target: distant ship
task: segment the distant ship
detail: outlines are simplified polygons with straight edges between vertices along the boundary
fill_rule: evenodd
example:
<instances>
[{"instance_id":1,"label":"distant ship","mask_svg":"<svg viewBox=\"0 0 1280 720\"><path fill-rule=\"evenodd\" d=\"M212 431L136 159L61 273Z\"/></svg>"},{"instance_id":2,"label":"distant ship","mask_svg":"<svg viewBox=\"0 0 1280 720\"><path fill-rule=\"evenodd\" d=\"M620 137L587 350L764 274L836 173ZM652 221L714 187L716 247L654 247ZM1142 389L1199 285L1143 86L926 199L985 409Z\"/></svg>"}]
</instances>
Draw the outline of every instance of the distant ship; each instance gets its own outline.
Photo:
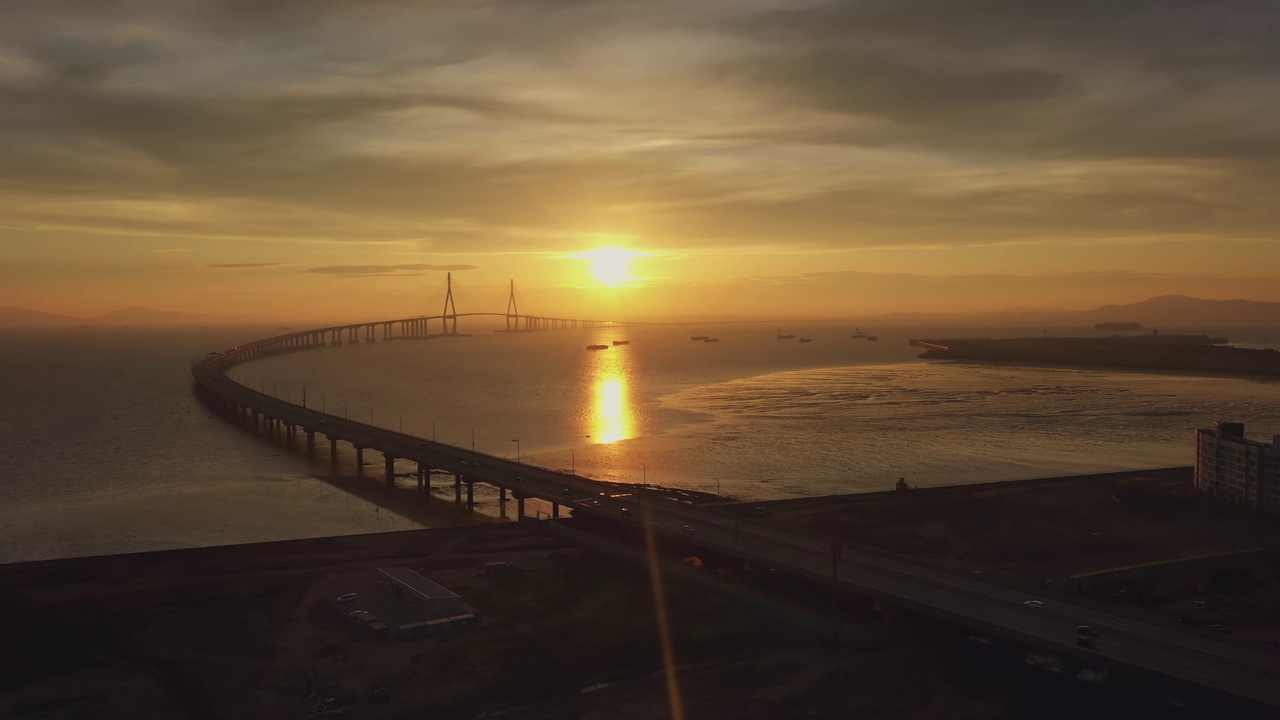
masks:
<instances>
[{"instance_id":1,"label":"distant ship","mask_svg":"<svg viewBox=\"0 0 1280 720\"><path fill-rule=\"evenodd\" d=\"M692 336L690 339L693 341L706 341L708 340L708 336Z\"/></svg>"},{"instance_id":2,"label":"distant ship","mask_svg":"<svg viewBox=\"0 0 1280 720\"><path fill-rule=\"evenodd\" d=\"M612 340L612 345L616 346L629 345L631 341L627 340Z\"/></svg>"},{"instance_id":3,"label":"distant ship","mask_svg":"<svg viewBox=\"0 0 1280 720\"><path fill-rule=\"evenodd\" d=\"M878 337L873 335L872 335L865 338L869 341L878 341Z\"/></svg>"},{"instance_id":4,"label":"distant ship","mask_svg":"<svg viewBox=\"0 0 1280 720\"><path fill-rule=\"evenodd\" d=\"M1095 330L1102 331L1140 331L1142 327L1141 323L1135 322L1101 322L1095 324Z\"/></svg>"},{"instance_id":5,"label":"distant ship","mask_svg":"<svg viewBox=\"0 0 1280 720\"><path fill-rule=\"evenodd\" d=\"M608 345L598 344L586 345L586 349L595 351L596 350L602 350L610 348Z\"/></svg>"},{"instance_id":6,"label":"distant ship","mask_svg":"<svg viewBox=\"0 0 1280 720\"><path fill-rule=\"evenodd\" d=\"M803 337L799 338L798 342L803 343L809 343L814 341L810 338L806 338Z\"/></svg>"},{"instance_id":7,"label":"distant ship","mask_svg":"<svg viewBox=\"0 0 1280 720\"><path fill-rule=\"evenodd\" d=\"M856 339L863 339L868 338L868 335L860 330L861 329L855 326L855 333L851 335L851 338Z\"/></svg>"},{"instance_id":8,"label":"distant ship","mask_svg":"<svg viewBox=\"0 0 1280 720\"><path fill-rule=\"evenodd\" d=\"M777 330L777 340L785 340L794 339L796 335L790 334L785 335L781 334L780 327Z\"/></svg>"},{"instance_id":9,"label":"distant ship","mask_svg":"<svg viewBox=\"0 0 1280 720\"><path fill-rule=\"evenodd\" d=\"M718 338L705 337L703 340L706 343L710 343L719 342Z\"/></svg>"}]
</instances>

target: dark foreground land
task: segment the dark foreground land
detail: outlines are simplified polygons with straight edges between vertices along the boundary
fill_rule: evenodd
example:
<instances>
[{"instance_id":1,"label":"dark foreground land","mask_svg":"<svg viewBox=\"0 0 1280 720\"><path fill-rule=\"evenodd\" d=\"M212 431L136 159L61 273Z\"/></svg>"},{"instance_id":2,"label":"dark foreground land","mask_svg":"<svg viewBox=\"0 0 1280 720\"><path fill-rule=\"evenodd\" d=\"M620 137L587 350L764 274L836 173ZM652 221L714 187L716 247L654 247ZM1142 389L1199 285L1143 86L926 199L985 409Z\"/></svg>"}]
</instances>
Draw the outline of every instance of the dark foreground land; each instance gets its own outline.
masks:
<instances>
[{"instance_id":1,"label":"dark foreground land","mask_svg":"<svg viewBox=\"0 0 1280 720\"><path fill-rule=\"evenodd\" d=\"M342 715L373 717L650 718L672 717L671 697L688 718L947 718L1182 717L1149 692L1140 699L1082 684L1071 672L1052 674L1021 661L1026 652L966 641L967 631L901 615L894 624L846 603L843 647L751 610L708 587L717 582L737 583L740 596L751 585L673 545L656 549L651 571L567 544L533 523L480 526L0 566L0 625L6 671L0 678L0 716L16 718L300 718ZM409 566L462 595L482 615L480 626L410 641L380 638L346 614L354 608L391 616L397 601L376 583L375 567ZM780 588L795 608L808 603L824 619L829 597L800 585ZM359 601L340 605L333 601L344 592L357 592ZM683 583L679 575L697 572L708 580Z\"/></svg>"},{"instance_id":2,"label":"dark foreground land","mask_svg":"<svg viewBox=\"0 0 1280 720\"><path fill-rule=\"evenodd\" d=\"M1038 597L1071 596L1110 606L1114 612L1142 615L1150 620L1196 626L1229 625L1232 632L1211 634L1220 641L1252 644L1280 639L1280 523L1195 493L1191 467L1173 468L780 501L760 506L769 513L755 519L893 553L946 571L977 576L1024 589ZM722 510L753 515L757 505L728 506Z\"/></svg>"}]
</instances>

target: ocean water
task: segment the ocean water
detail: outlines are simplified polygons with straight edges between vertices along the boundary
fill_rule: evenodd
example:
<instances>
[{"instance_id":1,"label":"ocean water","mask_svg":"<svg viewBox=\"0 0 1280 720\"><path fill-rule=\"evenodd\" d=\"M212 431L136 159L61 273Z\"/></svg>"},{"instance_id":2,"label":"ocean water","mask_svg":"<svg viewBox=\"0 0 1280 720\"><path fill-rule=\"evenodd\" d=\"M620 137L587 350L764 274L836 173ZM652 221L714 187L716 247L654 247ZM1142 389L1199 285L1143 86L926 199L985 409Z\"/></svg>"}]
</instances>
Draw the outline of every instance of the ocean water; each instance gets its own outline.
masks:
<instances>
[{"instance_id":1,"label":"ocean water","mask_svg":"<svg viewBox=\"0 0 1280 720\"><path fill-rule=\"evenodd\" d=\"M900 476L920 486L1186 464L1193 457L1193 430L1220 418L1243 421L1254 438L1280 433L1280 385L1243 379L918 361L907 338L935 336L1026 336L1041 328L875 329L879 342L851 338L848 325L816 324L783 328L814 342L775 339L775 327L754 324L648 326L535 333L495 333L469 324L470 337L343 346L264 359L236 367L230 375L267 393L358 419L494 454L610 480L651 483L717 492L744 500L886 489ZM445 498L410 518L364 501L349 483L320 480L308 462L210 415L191 395L189 363L205 353L278 332L270 328L142 330L94 328L0 333L0 496L0 563L28 559L377 531L468 520ZM1242 345L1260 343L1266 330L1233 332ZM585 345L623 339L631 343L588 352ZM1054 334L1085 334L1086 328L1054 328ZM690 341L705 334L720 342Z\"/></svg>"}]
</instances>

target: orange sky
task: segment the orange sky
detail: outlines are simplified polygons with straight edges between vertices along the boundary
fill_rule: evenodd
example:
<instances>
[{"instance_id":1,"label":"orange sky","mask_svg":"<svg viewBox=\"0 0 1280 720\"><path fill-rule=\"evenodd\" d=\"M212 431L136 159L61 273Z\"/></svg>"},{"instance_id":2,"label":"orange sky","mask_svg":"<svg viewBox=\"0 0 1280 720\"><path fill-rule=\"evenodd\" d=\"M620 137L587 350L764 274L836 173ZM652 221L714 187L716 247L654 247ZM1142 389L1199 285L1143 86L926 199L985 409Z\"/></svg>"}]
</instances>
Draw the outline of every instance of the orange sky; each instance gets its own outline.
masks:
<instances>
[{"instance_id":1,"label":"orange sky","mask_svg":"<svg viewBox=\"0 0 1280 720\"><path fill-rule=\"evenodd\" d=\"M1260 0L1215 7L1199 2L1036 4L1010 0L866 2L793 1L396 3L331 1L284 6L204 0L142 0L124 5L53 0L8 7L0 35L0 303L83 317L131 305L225 315L256 313L289 321L436 313L446 271L454 274L461 310L505 310L507 279L515 278L525 312L568 316L699 314L854 317L888 311L961 311L1054 306L1074 310L1168 294L1280 301L1280 122L1280 57L1273 48L1280 7ZM609 247L630 250L622 282L602 282L583 253Z\"/></svg>"}]
</instances>

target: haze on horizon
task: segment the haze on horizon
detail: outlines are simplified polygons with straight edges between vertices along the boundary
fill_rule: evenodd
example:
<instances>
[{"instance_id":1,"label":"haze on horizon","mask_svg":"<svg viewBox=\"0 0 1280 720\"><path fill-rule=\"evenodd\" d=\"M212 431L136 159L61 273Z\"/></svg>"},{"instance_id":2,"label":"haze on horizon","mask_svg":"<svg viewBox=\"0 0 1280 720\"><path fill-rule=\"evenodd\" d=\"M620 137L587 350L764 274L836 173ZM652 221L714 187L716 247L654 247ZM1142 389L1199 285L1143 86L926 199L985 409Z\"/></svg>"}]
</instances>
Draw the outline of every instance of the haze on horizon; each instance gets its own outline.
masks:
<instances>
[{"instance_id":1,"label":"haze on horizon","mask_svg":"<svg viewBox=\"0 0 1280 720\"><path fill-rule=\"evenodd\" d=\"M21 0L4 5L0 48L0 303L83 317L131 305L222 315L257 313L285 320L434 313L449 271L470 310L504 310L507 280L515 277L524 311L538 314L840 316L900 311L978 311L1022 307L1088 308L1170 294L1280 301L1280 5L1264 0L1220 4L1183 0L1045 3L1011 0L584 2L569 0L407 3L333 0L287 4L237 0Z\"/></svg>"}]
</instances>

